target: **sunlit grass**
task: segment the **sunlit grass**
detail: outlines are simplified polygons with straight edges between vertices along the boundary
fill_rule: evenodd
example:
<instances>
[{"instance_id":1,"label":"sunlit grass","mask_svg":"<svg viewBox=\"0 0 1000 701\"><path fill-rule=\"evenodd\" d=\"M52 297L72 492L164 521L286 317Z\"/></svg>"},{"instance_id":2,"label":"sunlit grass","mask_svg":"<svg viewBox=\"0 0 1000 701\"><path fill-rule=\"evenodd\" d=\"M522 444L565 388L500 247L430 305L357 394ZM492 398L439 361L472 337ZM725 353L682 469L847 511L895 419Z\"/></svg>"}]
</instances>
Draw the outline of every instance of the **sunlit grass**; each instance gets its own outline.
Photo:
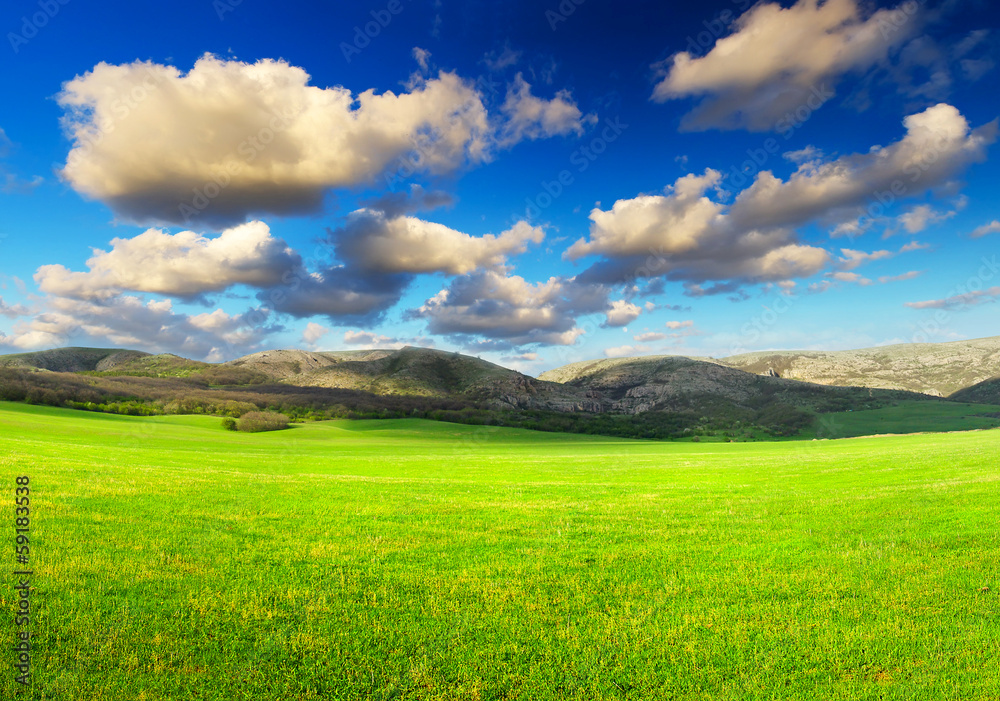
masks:
<instances>
[{"instance_id":1,"label":"sunlit grass","mask_svg":"<svg viewBox=\"0 0 1000 701\"><path fill-rule=\"evenodd\" d=\"M0 403L0 458L4 488L12 494L14 474L32 478L36 699L546 699L994 699L1000 696L997 566L1000 562L997 432L765 444L652 443L414 421L325 422L262 435L227 432L211 417L121 417ZM13 695L13 672L0 680L0 698ZM2 608L12 610L12 587L0 589ZM13 622L5 615L0 629L10 641Z\"/></svg>"}]
</instances>

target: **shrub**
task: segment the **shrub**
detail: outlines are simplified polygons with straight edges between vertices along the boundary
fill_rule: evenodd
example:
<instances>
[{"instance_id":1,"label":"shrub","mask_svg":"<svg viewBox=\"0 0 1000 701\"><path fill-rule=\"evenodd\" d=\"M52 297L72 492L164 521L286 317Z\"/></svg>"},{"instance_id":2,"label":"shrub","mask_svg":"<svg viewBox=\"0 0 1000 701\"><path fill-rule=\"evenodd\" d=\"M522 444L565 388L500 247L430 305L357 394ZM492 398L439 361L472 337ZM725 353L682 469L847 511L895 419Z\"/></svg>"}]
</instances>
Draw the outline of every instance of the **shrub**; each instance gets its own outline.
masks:
<instances>
[{"instance_id":1,"label":"shrub","mask_svg":"<svg viewBox=\"0 0 1000 701\"><path fill-rule=\"evenodd\" d=\"M248 432L258 432L280 430L288 428L289 418L283 414L272 412L261 412L258 411L245 413L239 420L237 426L239 431Z\"/></svg>"},{"instance_id":2,"label":"shrub","mask_svg":"<svg viewBox=\"0 0 1000 701\"><path fill-rule=\"evenodd\" d=\"M225 430L236 431L237 429L237 424L236 420L231 417L227 417L222 420L222 425Z\"/></svg>"}]
</instances>

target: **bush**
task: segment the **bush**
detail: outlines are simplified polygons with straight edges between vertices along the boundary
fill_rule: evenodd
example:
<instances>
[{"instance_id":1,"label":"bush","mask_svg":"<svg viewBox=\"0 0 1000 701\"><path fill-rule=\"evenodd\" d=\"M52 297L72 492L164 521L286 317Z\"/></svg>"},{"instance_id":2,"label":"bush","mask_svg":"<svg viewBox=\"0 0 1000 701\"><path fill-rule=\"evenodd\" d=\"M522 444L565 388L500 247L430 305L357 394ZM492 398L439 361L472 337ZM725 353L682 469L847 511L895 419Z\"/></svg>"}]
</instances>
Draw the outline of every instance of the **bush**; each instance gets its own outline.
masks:
<instances>
[{"instance_id":1,"label":"bush","mask_svg":"<svg viewBox=\"0 0 1000 701\"><path fill-rule=\"evenodd\" d=\"M236 420L231 417L227 417L222 420L222 426L225 430L236 431L237 429L237 424Z\"/></svg>"},{"instance_id":2,"label":"bush","mask_svg":"<svg viewBox=\"0 0 1000 701\"><path fill-rule=\"evenodd\" d=\"M288 429L289 419L286 415L274 412L261 412L258 411L245 413L239 420L237 425L238 431L249 432L259 432Z\"/></svg>"}]
</instances>

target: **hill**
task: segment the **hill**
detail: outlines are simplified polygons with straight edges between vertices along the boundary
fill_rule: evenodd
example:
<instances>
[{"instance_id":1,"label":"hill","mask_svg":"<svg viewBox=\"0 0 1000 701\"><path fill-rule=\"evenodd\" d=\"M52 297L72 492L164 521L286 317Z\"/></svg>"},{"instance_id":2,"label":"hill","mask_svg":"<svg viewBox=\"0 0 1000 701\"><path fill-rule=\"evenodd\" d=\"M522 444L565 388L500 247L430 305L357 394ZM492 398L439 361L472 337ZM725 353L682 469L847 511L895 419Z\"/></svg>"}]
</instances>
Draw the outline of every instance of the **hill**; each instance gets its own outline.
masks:
<instances>
[{"instance_id":1,"label":"hill","mask_svg":"<svg viewBox=\"0 0 1000 701\"><path fill-rule=\"evenodd\" d=\"M1000 376L1000 336L975 340L933 344L905 344L846 351L770 351L744 354L712 361L758 375L772 371L783 378L828 385L849 386L904 390L945 397L972 385Z\"/></svg>"},{"instance_id":2,"label":"hill","mask_svg":"<svg viewBox=\"0 0 1000 701\"><path fill-rule=\"evenodd\" d=\"M852 387L835 387L754 374L709 361L676 356L649 356L638 358L609 359L574 363L539 375L542 380L561 383L583 389L596 398L609 401L611 411L633 414L656 410L666 411L712 405L713 401L751 408L757 408L774 403L820 411L829 411L875 405L900 399L927 400L927 396L913 393Z\"/></svg>"},{"instance_id":3,"label":"hill","mask_svg":"<svg viewBox=\"0 0 1000 701\"><path fill-rule=\"evenodd\" d=\"M957 377L972 377L984 371L997 338L976 342L821 354L789 353L754 354L721 360L664 356L584 361L545 372L537 379L483 360L453 352L416 348L316 352L272 349L214 365L177 356L116 349L68 348L0 357L0 398L118 413L200 413L235 415L254 409L274 409L299 419L416 416L469 423L498 423L539 429L650 438L697 436L734 439L803 435L838 435L826 414L887 410L905 403L909 408L887 417L899 425L934 425L935 416L948 414L948 407L934 408L944 399L898 388L936 381L935 394L955 383L944 378L949 369ZM955 407L957 426L989 425L1000 401L999 380L950 395L957 401L977 403L980 408ZM808 372L829 383L850 376L861 386L837 386L788 377ZM842 375L823 374L818 369L835 363ZM871 366L885 371L869 375L862 369Z\"/></svg>"},{"instance_id":4,"label":"hill","mask_svg":"<svg viewBox=\"0 0 1000 701\"><path fill-rule=\"evenodd\" d=\"M69 347L49 350L0 356L0 367L33 368L59 372L110 371L148 356L151 354L133 350Z\"/></svg>"},{"instance_id":5,"label":"hill","mask_svg":"<svg viewBox=\"0 0 1000 701\"><path fill-rule=\"evenodd\" d=\"M952 401L982 404L989 404L1000 405L1000 377L997 377L960 390L949 396Z\"/></svg>"},{"instance_id":6,"label":"hill","mask_svg":"<svg viewBox=\"0 0 1000 701\"><path fill-rule=\"evenodd\" d=\"M582 410L587 403L584 395L553 383L541 382L523 374L486 361L457 353L408 346L397 350L310 352L295 350L265 351L231 361L226 366L262 372L273 380L292 385L360 390L378 395L406 395L436 397L462 396L506 408L536 408L570 410Z\"/></svg>"}]
</instances>

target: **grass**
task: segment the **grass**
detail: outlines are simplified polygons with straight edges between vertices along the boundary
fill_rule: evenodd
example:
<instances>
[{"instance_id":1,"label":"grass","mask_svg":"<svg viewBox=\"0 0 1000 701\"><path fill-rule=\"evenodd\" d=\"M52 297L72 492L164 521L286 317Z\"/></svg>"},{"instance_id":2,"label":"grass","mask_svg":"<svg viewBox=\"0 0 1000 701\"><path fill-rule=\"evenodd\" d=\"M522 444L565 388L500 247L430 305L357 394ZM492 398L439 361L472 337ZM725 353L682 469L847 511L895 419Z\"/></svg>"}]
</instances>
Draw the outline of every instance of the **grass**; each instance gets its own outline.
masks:
<instances>
[{"instance_id":1,"label":"grass","mask_svg":"<svg viewBox=\"0 0 1000 701\"><path fill-rule=\"evenodd\" d=\"M226 432L215 417L124 417L0 403L0 481L11 496L15 474L31 475L36 699L913 699L994 699L1000 697L998 481L998 432L749 444L654 443L414 421L320 422L262 435ZM5 663L0 698L13 698L13 672ZM13 610L12 586L0 588L0 610ZM11 615L2 615L3 650L13 636Z\"/></svg>"},{"instance_id":2,"label":"grass","mask_svg":"<svg viewBox=\"0 0 1000 701\"><path fill-rule=\"evenodd\" d=\"M903 434L921 432L943 432L988 429L1000 427L1000 406L951 402L899 401L897 405L873 410L829 413L818 416L811 430L803 431L797 438L839 438L888 434Z\"/></svg>"}]
</instances>

